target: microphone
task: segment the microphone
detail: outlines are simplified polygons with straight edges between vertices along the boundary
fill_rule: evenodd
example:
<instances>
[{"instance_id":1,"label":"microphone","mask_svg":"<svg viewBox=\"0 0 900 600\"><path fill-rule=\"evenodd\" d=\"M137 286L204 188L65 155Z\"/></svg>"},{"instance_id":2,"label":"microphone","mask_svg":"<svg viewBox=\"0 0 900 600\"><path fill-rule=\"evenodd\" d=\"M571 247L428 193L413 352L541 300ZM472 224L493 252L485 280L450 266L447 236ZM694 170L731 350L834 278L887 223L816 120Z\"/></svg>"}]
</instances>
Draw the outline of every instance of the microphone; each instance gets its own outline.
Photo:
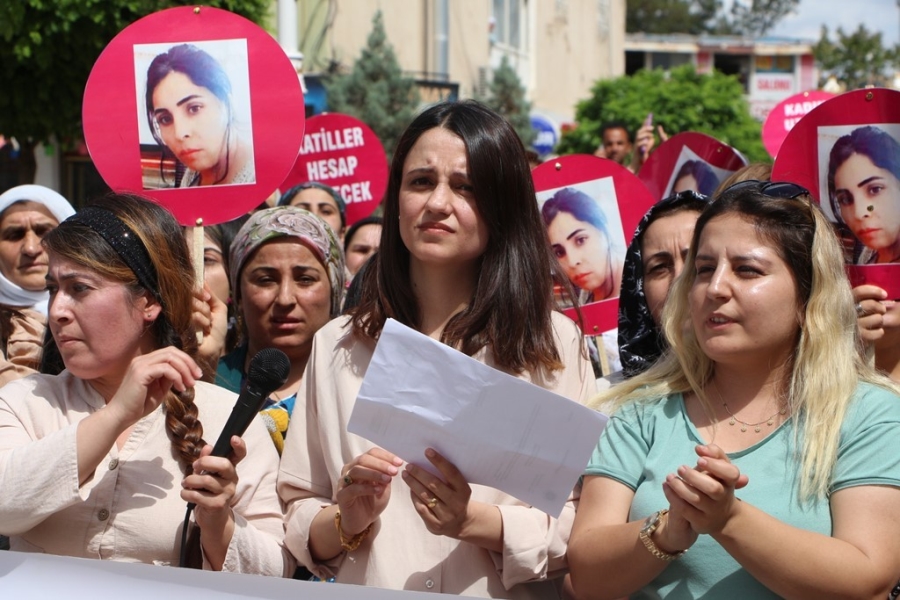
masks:
<instances>
[{"instance_id":1,"label":"microphone","mask_svg":"<svg viewBox=\"0 0 900 600\"><path fill-rule=\"evenodd\" d=\"M225 425L210 455L221 457L226 457L233 452L230 442L232 435L242 436L255 416L260 410L268 396L286 382L290 369L290 360L283 351L273 348L267 348L258 352L250 361L247 380ZM179 566L183 567L187 565L188 555L200 554L198 536L190 545L196 549L194 553L189 551L188 531L191 515L197 504L189 501L183 525Z\"/></svg>"},{"instance_id":2,"label":"microphone","mask_svg":"<svg viewBox=\"0 0 900 600\"><path fill-rule=\"evenodd\" d=\"M290 369L290 360L283 351L273 348L267 348L258 352L252 359L249 366L247 380L227 421L212 451L212 456L226 457L233 451L230 442L233 435L242 436L254 417L262 408L267 397L286 382Z\"/></svg>"}]
</instances>

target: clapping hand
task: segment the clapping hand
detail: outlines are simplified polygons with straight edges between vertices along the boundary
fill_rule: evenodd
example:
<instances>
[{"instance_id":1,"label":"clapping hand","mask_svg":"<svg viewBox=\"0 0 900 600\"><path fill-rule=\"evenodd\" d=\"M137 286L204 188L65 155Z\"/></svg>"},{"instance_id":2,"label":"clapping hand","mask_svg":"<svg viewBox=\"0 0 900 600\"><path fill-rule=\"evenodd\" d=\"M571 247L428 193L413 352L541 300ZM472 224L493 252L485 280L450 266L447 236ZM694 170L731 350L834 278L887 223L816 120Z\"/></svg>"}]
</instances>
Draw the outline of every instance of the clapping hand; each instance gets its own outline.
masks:
<instances>
[{"instance_id":1,"label":"clapping hand","mask_svg":"<svg viewBox=\"0 0 900 600\"><path fill-rule=\"evenodd\" d=\"M699 457L696 467L692 468L684 465L678 468L677 474L668 474L664 486L664 492L672 507L672 511L682 515L697 534L712 534L721 531L733 514L738 501L734 494L735 490L746 486L749 480L728 458L722 449L714 444L696 446L696 451Z\"/></svg>"}]
</instances>

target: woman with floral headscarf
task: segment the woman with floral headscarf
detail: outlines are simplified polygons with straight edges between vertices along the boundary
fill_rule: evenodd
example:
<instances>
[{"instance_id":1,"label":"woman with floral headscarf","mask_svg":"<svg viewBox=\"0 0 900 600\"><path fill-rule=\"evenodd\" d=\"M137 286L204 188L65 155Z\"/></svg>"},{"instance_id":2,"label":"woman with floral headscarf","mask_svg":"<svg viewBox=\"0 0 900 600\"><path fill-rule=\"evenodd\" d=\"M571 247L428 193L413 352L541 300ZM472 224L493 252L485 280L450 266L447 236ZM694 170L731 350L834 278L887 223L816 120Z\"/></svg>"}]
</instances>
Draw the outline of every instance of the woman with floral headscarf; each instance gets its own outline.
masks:
<instances>
[{"instance_id":1,"label":"woman with floral headscarf","mask_svg":"<svg viewBox=\"0 0 900 600\"><path fill-rule=\"evenodd\" d=\"M291 359L291 370L286 383L272 394L263 411L263 418L280 453L301 379L311 350L313 335L328 321L339 314L344 286L344 258L335 233L323 220L301 208L280 206L255 213L242 227L232 243L230 254L230 279L238 316L244 335L244 343L222 359L217 370L216 384L234 391L240 391L251 358L261 349L272 347L282 350Z\"/></svg>"}]
</instances>

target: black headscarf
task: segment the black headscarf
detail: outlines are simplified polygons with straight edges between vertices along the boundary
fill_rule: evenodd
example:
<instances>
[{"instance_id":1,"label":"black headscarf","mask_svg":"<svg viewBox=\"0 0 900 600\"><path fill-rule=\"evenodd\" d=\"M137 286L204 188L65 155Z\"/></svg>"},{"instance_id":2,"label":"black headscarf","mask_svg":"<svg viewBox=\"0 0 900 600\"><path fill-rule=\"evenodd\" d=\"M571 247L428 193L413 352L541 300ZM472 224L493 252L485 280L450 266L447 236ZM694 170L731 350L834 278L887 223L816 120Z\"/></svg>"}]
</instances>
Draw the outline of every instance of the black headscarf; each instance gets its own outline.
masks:
<instances>
[{"instance_id":1,"label":"black headscarf","mask_svg":"<svg viewBox=\"0 0 900 600\"><path fill-rule=\"evenodd\" d=\"M642 238L650 224L659 218L683 208L700 212L711 200L707 197L692 191L685 191L670 196L653 205L639 222L625 256L623 275L619 301L618 328L618 343L623 375L627 378L640 374L651 366L660 357L667 347L667 343L662 333L653 319L644 291L644 276L642 256Z\"/></svg>"}]
</instances>

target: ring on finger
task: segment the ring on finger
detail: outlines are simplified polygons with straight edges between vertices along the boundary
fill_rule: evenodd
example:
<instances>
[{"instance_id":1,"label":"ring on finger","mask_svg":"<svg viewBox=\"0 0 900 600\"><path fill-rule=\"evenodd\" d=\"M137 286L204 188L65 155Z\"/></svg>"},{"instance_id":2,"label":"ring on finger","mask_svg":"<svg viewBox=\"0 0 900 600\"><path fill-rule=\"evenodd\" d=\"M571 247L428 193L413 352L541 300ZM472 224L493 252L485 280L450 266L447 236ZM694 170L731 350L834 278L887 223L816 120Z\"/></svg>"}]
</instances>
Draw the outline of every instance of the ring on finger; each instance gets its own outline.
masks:
<instances>
[{"instance_id":1,"label":"ring on finger","mask_svg":"<svg viewBox=\"0 0 900 600\"><path fill-rule=\"evenodd\" d=\"M439 500L435 497L431 497L430 499L426 501L426 506L430 509L431 509L435 508Z\"/></svg>"},{"instance_id":2,"label":"ring on finger","mask_svg":"<svg viewBox=\"0 0 900 600\"><path fill-rule=\"evenodd\" d=\"M856 303L855 306L855 310L858 317L859 317L863 316L867 314L861 303Z\"/></svg>"},{"instance_id":3,"label":"ring on finger","mask_svg":"<svg viewBox=\"0 0 900 600\"><path fill-rule=\"evenodd\" d=\"M352 477L348 474L345 474L342 479L344 484L347 486L352 485L353 481Z\"/></svg>"}]
</instances>

